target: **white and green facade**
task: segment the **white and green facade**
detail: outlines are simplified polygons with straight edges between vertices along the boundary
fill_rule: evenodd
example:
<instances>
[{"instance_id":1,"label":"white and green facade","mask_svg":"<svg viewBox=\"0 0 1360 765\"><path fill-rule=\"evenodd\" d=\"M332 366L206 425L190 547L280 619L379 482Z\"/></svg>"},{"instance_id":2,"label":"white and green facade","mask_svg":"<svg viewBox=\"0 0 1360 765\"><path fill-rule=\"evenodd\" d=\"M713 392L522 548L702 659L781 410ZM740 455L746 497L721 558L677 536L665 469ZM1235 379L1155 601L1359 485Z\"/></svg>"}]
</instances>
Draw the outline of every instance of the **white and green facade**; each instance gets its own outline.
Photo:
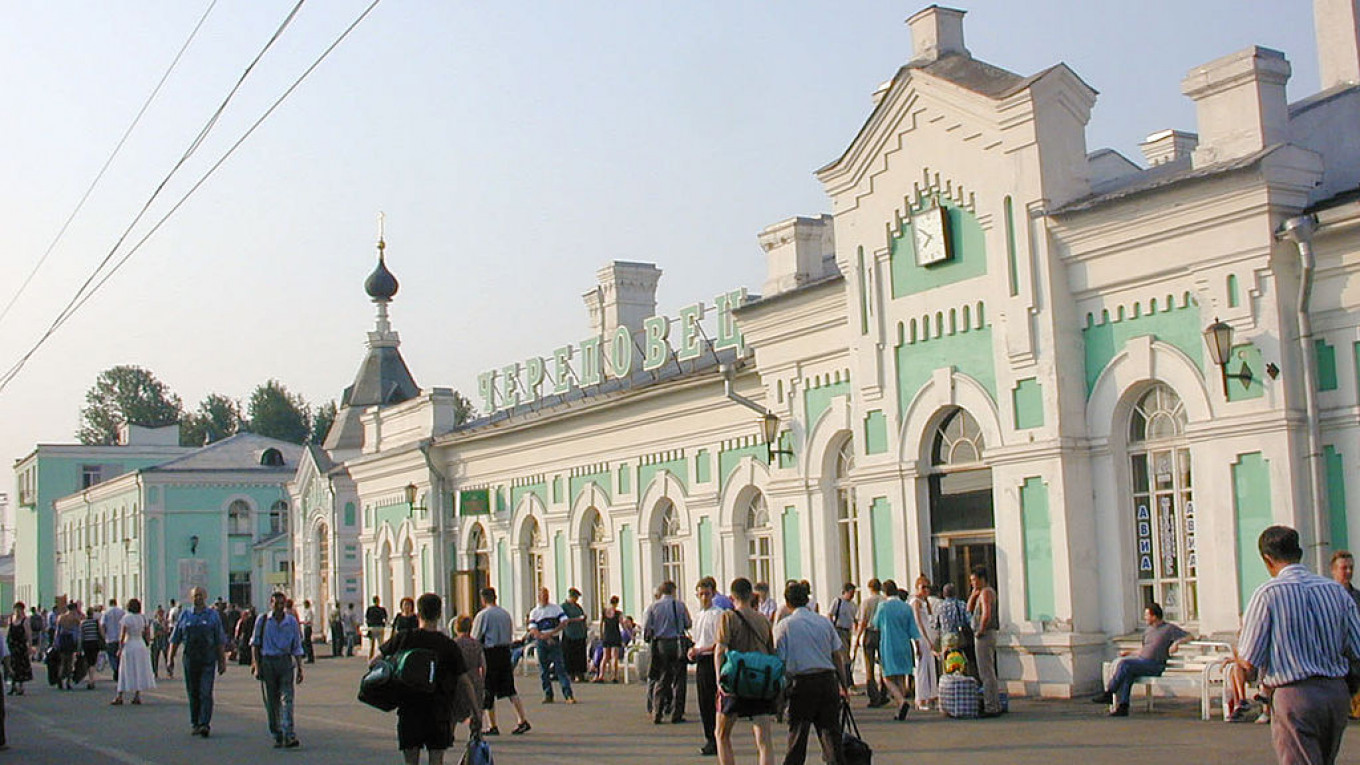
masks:
<instances>
[{"instance_id":1,"label":"white and green facade","mask_svg":"<svg viewBox=\"0 0 1360 765\"><path fill-rule=\"evenodd\" d=\"M659 582L747 576L774 584L807 577L824 603L848 580L929 578L962 586L969 566L988 565L1000 593L1001 673L1013 692L1066 695L1094 688L1114 637L1134 630L1148 599L1200 633L1234 633L1246 598L1265 575L1254 550L1256 534L1272 522L1299 527L1314 563L1359 533L1360 296L1352 275L1360 264L1360 56L1329 36L1319 40L1324 91L1292 105L1284 98L1289 62L1278 52L1252 47L1193 69L1180 87L1197 105L1198 133L1165 129L1148 136L1142 162L1086 146L1085 128L1097 93L1064 64L1024 77L978 60L964 47L963 12L932 6L909 19L914 46L908 63L873 94L874 111L840 156L816 172L830 198L829 214L785 220L759 234L769 270L759 298L727 283L715 285L718 297L663 318L653 314L660 270L651 264L613 262L585 295L590 321L583 338L553 337L541 356L511 360L477 378L481 418L454 428L448 391L385 386L399 396L353 404L328 473L350 482L327 511L330 527L355 503L361 587L387 601L433 589L466 609L474 586L489 582L513 612L528 611L535 586L580 588L592 613L612 594L638 615ZM1354 4L1319 2L1320 28L1355 28ZM1219 320L1234 330L1225 366L1212 359L1203 332ZM386 317L386 291L370 347L396 348ZM295 586L303 596L320 592L320 576L302 566ZM300 538L298 559L316 561L323 534ZM759 422L765 410L779 417L774 444L765 445Z\"/></svg>"},{"instance_id":2,"label":"white and green facade","mask_svg":"<svg viewBox=\"0 0 1360 765\"><path fill-rule=\"evenodd\" d=\"M191 449L178 446L178 426L147 428L131 425L122 428L118 445L92 446L73 444L40 444L28 455L13 464L18 500L15 506L14 598L31 605L49 606L56 597L67 593L57 585L57 534L55 502L60 498L93 486L128 471L151 466L188 453Z\"/></svg>"},{"instance_id":3,"label":"white and green facade","mask_svg":"<svg viewBox=\"0 0 1360 765\"><path fill-rule=\"evenodd\" d=\"M272 590L289 590L292 584L291 508L285 486L298 470L303 447L251 433L241 433L152 466L134 469L56 500L54 546L55 592L87 603L138 597L149 607L185 600L191 587L204 586L211 597L261 607Z\"/></svg>"}]
</instances>

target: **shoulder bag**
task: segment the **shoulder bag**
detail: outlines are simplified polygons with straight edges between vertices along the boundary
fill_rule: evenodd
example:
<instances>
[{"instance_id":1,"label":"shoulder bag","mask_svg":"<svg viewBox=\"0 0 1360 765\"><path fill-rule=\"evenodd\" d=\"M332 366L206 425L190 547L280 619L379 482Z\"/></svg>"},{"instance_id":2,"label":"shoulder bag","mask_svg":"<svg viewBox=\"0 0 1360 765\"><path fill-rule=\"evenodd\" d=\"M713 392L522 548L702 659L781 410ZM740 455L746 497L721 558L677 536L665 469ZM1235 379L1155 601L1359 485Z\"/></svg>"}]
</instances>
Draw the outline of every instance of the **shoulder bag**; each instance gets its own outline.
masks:
<instances>
[{"instance_id":1,"label":"shoulder bag","mask_svg":"<svg viewBox=\"0 0 1360 765\"><path fill-rule=\"evenodd\" d=\"M785 685L785 670L784 663L768 644L739 611L735 610L731 612L740 619L747 630L753 633L769 652L763 653L758 651L744 652L728 650L724 652L724 660L719 675L719 684L724 692L742 699L773 700L779 695Z\"/></svg>"},{"instance_id":2,"label":"shoulder bag","mask_svg":"<svg viewBox=\"0 0 1360 765\"><path fill-rule=\"evenodd\" d=\"M694 647L694 643L679 618L678 601L672 600L672 608L678 634L678 641L680 657L680 661L685 664L692 663L689 658L689 652Z\"/></svg>"}]
</instances>

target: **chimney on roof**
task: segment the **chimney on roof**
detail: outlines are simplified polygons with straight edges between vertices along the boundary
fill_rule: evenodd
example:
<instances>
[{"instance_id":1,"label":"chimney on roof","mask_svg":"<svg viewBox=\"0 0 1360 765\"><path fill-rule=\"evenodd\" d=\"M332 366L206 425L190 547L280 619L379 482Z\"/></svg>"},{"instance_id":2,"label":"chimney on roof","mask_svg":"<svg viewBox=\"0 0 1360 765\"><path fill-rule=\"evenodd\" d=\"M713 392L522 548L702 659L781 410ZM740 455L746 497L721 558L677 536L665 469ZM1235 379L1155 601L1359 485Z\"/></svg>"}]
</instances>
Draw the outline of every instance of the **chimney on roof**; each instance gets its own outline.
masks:
<instances>
[{"instance_id":1,"label":"chimney on roof","mask_svg":"<svg viewBox=\"0 0 1360 765\"><path fill-rule=\"evenodd\" d=\"M1319 62L1320 88L1325 91L1333 87L1360 84L1360 0L1314 0L1314 16Z\"/></svg>"},{"instance_id":2,"label":"chimney on roof","mask_svg":"<svg viewBox=\"0 0 1360 765\"><path fill-rule=\"evenodd\" d=\"M1197 134L1171 129L1151 133L1139 146L1149 167L1189 158L1198 144L1199 139Z\"/></svg>"},{"instance_id":3,"label":"chimney on roof","mask_svg":"<svg viewBox=\"0 0 1360 765\"><path fill-rule=\"evenodd\" d=\"M767 227L759 233L758 240L767 257L767 275L762 294L771 296L792 290L830 275L835 271L834 223L831 215L825 214L818 217L794 217Z\"/></svg>"},{"instance_id":4,"label":"chimney on roof","mask_svg":"<svg viewBox=\"0 0 1360 765\"><path fill-rule=\"evenodd\" d=\"M1191 157L1195 168L1248 156L1270 145L1284 142L1287 138L1289 116L1285 87L1292 68L1282 52L1254 46L1217 59L1190 71L1182 82L1182 92L1196 102L1199 142Z\"/></svg>"},{"instance_id":5,"label":"chimney on roof","mask_svg":"<svg viewBox=\"0 0 1360 765\"><path fill-rule=\"evenodd\" d=\"M907 19L913 42L913 61L934 61L951 54L970 55L964 44L963 19L966 11L931 5Z\"/></svg>"},{"instance_id":6,"label":"chimney on roof","mask_svg":"<svg viewBox=\"0 0 1360 765\"><path fill-rule=\"evenodd\" d=\"M582 295L589 311L592 333L608 337L620 326L628 327L634 334L641 332L643 321L656 314L656 288L662 271L653 264L622 261L615 261L597 270L597 286Z\"/></svg>"}]
</instances>

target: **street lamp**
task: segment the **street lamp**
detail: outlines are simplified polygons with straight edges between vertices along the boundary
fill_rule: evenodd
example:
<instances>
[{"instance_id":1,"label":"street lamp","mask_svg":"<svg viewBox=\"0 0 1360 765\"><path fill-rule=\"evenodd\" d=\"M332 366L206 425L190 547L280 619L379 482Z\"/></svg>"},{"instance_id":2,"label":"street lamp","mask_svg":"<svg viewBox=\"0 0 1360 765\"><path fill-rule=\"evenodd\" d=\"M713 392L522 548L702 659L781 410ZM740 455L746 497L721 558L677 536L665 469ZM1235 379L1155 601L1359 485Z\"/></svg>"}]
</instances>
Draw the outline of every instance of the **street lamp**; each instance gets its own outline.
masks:
<instances>
[{"instance_id":1,"label":"street lamp","mask_svg":"<svg viewBox=\"0 0 1360 765\"><path fill-rule=\"evenodd\" d=\"M1232 343L1234 331L1232 326L1215 317L1215 321L1202 332L1212 360L1220 369L1225 399L1229 394L1228 383L1229 378L1241 380L1244 388L1249 389L1254 376L1244 361L1240 372L1230 373L1227 369L1233 347Z\"/></svg>"},{"instance_id":2,"label":"street lamp","mask_svg":"<svg viewBox=\"0 0 1360 765\"><path fill-rule=\"evenodd\" d=\"M772 412L767 411L763 414L761 423L763 440L767 447L770 463L774 462L775 455L786 455L791 457L794 455L793 451L774 448L779 434L780 421L777 415Z\"/></svg>"},{"instance_id":3,"label":"street lamp","mask_svg":"<svg viewBox=\"0 0 1360 765\"><path fill-rule=\"evenodd\" d=\"M405 487L404 491L406 503L413 509L415 508L418 488L414 483L410 483Z\"/></svg>"}]
</instances>

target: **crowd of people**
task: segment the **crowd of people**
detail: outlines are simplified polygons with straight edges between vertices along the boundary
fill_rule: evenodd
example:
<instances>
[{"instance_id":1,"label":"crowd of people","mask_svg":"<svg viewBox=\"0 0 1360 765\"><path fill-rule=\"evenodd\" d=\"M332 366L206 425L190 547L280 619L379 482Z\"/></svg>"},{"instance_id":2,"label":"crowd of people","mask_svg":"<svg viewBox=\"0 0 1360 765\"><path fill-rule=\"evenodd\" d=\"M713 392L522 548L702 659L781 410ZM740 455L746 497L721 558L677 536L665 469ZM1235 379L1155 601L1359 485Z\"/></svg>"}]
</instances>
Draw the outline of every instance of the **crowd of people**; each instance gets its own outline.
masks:
<instances>
[{"instance_id":1,"label":"crowd of people","mask_svg":"<svg viewBox=\"0 0 1360 765\"><path fill-rule=\"evenodd\" d=\"M370 663L418 647L436 654L438 702L403 703L397 707L397 742L406 762L441 762L461 723L476 737L500 735L495 702L507 699L516 717L510 735L523 735L533 728L515 683L514 667L530 650L537 661L543 703L575 703L580 683L619 683L626 649L640 641L647 647L646 710L653 724L685 722L690 664L704 740L698 754L735 764L731 738L739 720L751 724L760 765L771 765L774 720L788 726L784 763L802 763L814 732L825 763L845 763L843 731L852 696L864 693L869 708L893 705L899 722L914 709L993 718L1007 710L996 676L997 595L985 566L972 569L966 601L947 582L937 590L924 575L907 587L871 578L864 597L855 583L845 583L829 605L817 604L808 581L787 581L778 600L767 584L738 577L723 591L712 577L702 577L694 588L694 613L671 581L660 584L639 625L611 597L598 614L587 614L574 587L560 605L541 587L532 610L519 623L499 604L495 588L483 588L476 616L460 615L441 626L442 601L434 594L402 598L393 617L376 596L362 614L336 603L327 626L333 656L350 655L367 638ZM299 747L293 716L294 688L304 681L304 664L313 662L311 602L297 609L284 593L274 593L264 614L219 601L210 607L204 588L194 588L189 603L145 614L139 600L87 607L60 599L50 611L16 603L0 647L10 696L24 695L38 665L45 666L50 684L64 691L95 688L105 670L116 687L110 705L138 704L164 671L171 678L180 660L193 735L210 737L214 682L232 658L248 666L262 686L268 730L278 748ZM1333 554L1330 580L1303 568L1297 532L1277 525L1262 533L1258 547L1271 578L1252 594L1225 678L1231 689L1227 718L1239 722L1259 703L1281 763L1334 763L1348 718L1360 718L1360 594L1352 584L1354 558L1345 550ZM1110 716L1128 716L1130 689L1139 678L1162 675L1171 656L1193 636L1166 620L1158 603L1146 604L1141 646L1120 655L1097 702L1110 705ZM856 686L856 655L862 659L863 690ZM5 747L0 704L0 749Z\"/></svg>"}]
</instances>

